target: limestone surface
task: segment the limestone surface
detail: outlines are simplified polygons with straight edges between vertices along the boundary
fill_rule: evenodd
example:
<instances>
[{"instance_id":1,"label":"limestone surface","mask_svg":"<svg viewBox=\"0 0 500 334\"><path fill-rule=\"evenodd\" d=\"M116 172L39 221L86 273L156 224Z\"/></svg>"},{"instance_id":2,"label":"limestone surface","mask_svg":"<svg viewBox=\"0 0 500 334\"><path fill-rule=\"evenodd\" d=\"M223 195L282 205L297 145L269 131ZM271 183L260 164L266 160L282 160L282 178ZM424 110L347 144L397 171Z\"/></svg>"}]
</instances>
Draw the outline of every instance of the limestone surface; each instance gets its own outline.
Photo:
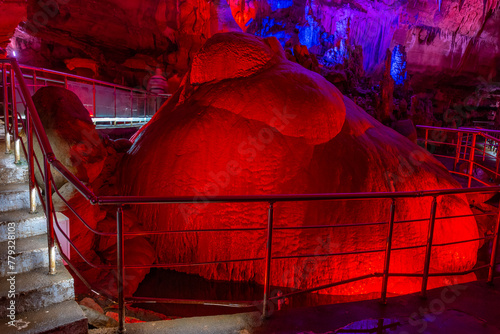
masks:
<instances>
[{"instance_id":1,"label":"limestone surface","mask_svg":"<svg viewBox=\"0 0 500 334\"><path fill-rule=\"evenodd\" d=\"M218 229L266 227L268 203L209 204L203 201L217 195L236 195L380 192L459 188L458 184L432 155L393 130L384 126L367 114L322 77L287 59L274 38L260 38L240 33L226 33L213 36L196 57L178 92L156 114L149 124L134 137L134 143L119 167L123 194L140 196L191 196L202 202L195 204L135 205L134 212L147 230ZM389 221L390 200L275 203L275 228L273 249L272 284L297 288L308 288L382 271L388 225L344 226ZM265 256L266 235L263 231L170 234L153 236L154 243L159 263L194 263L235 259L259 259ZM396 220L393 247L425 246L432 198L409 198L396 201ZM264 261L254 260L238 262L175 268L211 279L264 282ZM472 268L475 264L478 242L457 245L435 246L432 255L431 272L460 271ZM477 226L474 218L437 219L433 243L445 243L477 238ZM405 273L422 273L425 247L393 251L390 272ZM465 196L438 196L437 217L471 215ZM363 294L380 290L380 279L371 279L322 291L337 294ZM420 288L420 279L391 278L388 291L398 293L414 291ZM445 285L448 278L432 278L429 286ZM287 258L294 255L324 255L319 257ZM292 227L310 227L306 229L283 229ZM348 252L356 254L327 255Z\"/></svg>"}]
</instances>

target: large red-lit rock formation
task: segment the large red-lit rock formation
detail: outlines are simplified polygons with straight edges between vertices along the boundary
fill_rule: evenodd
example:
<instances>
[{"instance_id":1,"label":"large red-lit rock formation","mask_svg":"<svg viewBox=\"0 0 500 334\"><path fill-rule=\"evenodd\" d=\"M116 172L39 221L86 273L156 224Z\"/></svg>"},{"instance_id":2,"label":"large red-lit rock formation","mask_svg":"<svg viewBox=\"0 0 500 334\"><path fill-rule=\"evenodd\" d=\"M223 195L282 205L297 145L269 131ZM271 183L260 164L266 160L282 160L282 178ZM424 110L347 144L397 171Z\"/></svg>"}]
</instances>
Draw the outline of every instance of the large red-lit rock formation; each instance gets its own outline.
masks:
<instances>
[{"instance_id":1,"label":"large red-lit rock formation","mask_svg":"<svg viewBox=\"0 0 500 334\"><path fill-rule=\"evenodd\" d=\"M428 153L402 136L373 119L321 76L287 60L281 47L275 38L263 39L240 33L215 34L193 60L193 65L177 93L136 137L120 168L123 191L129 195L158 196L193 196L202 201L216 195L233 195L374 192L453 188L459 187L444 167ZM138 205L133 209L147 230L166 230L215 228L266 227L267 204L200 204ZM196 262L263 257L265 252L265 231L248 232L193 233L154 237L154 243L160 263ZM274 231L273 255L280 256L384 249L387 233L385 224L367 226ZM383 251L366 254L276 260L272 263L272 285L308 288L383 270ZM377 201L276 203L275 208L275 227L281 227L367 223L389 220L390 199ZM212 279L264 281L264 261L252 261L177 269ZM472 242L467 244L437 247L433 250L431 271L458 271L471 268L475 263L478 243ZM478 234L475 220L471 218L437 220L434 242L441 243L476 238ZM426 244L428 221L395 224L394 247L402 247ZM422 273L425 248L392 252L391 272ZM396 220L423 219L429 218L431 198L397 200ZM438 197L438 216L471 214L465 196ZM329 293L357 294L380 290L379 278L330 289ZM408 292L420 289L420 279L390 279L389 291ZM434 278L430 285L445 285L446 279Z\"/></svg>"}]
</instances>

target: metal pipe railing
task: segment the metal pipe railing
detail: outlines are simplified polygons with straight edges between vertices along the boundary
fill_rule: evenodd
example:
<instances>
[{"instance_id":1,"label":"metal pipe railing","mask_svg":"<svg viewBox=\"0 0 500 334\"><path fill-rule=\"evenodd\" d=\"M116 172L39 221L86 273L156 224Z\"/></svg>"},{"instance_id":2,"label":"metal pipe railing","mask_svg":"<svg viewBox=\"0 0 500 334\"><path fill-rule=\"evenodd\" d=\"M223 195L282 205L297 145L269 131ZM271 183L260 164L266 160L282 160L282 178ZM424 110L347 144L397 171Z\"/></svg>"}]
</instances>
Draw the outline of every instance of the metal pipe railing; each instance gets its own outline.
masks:
<instances>
[{"instance_id":1,"label":"metal pipe railing","mask_svg":"<svg viewBox=\"0 0 500 334\"><path fill-rule=\"evenodd\" d=\"M274 217L274 203L270 201L268 211L268 228L266 250L266 262L264 284L263 311L262 312L264 318L267 318L269 315L268 310L268 299L270 296L270 288L271 272L272 250L273 227Z\"/></svg>"},{"instance_id":2,"label":"metal pipe railing","mask_svg":"<svg viewBox=\"0 0 500 334\"><path fill-rule=\"evenodd\" d=\"M117 284L119 307L118 311L119 317L118 332L120 333L124 332L125 328L125 307L124 288L125 274L124 251L123 221L123 206L118 206L116 214L117 224Z\"/></svg>"},{"instance_id":3,"label":"metal pipe railing","mask_svg":"<svg viewBox=\"0 0 500 334\"><path fill-rule=\"evenodd\" d=\"M500 186L463 189L449 189L418 191L342 194L337 193L321 194L269 195L241 196L216 196L201 201L191 197L100 196L99 197L73 174L55 157L16 60L0 60L1 65L9 63L12 69L14 84L16 76L27 107L24 126L28 137L26 154L29 161L30 181L36 164L41 169L32 150L33 131L36 136L43 154L43 177L45 185L45 209L47 220L49 251L49 273L55 273L55 244L54 225L60 227L54 212L52 197L52 188L56 191L50 169L56 170L88 200L95 205L117 205L117 233L100 234L117 237L117 265L101 265L94 268L116 270L119 314L119 332L125 331L125 303L137 300L138 297L126 298L124 292L124 278L127 269L143 269L155 267L167 268L249 261L265 260L265 271L264 294L262 302L264 317L269 316L268 309L269 303L300 294L317 291L370 278L382 277L381 301L385 303L387 299L388 278L398 276L422 278L422 296L426 295L428 277L464 274L462 273L430 272L432 247L490 239L493 239L492 256L488 265L472 269L466 272L472 272L480 269L489 268L488 282L492 282L495 272L496 254L498 247L500 216L498 216L495 236L458 241L451 243L433 244L433 236L436 220L457 218L476 215L466 215L446 217L436 217L437 207L437 196L500 192ZM338 253L316 254L272 255L273 235L281 230L292 229L288 227L274 228L274 204L281 202L314 201L362 201L391 199L390 222L379 222L352 224L351 227L388 224L387 237L385 249L359 250ZM215 233L220 231L233 232L258 231L267 229L266 256L249 259L235 259L194 263L179 263L144 265L125 265L124 237L136 235L168 233ZM123 232L123 205L132 204L202 203L255 203L264 202L269 204L267 228L258 227L227 229L216 229L173 231L153 231ZM271 264L273 260L289 258L318 257L385 252L383 273L373 273L294 292L281 296L270 297L270 286L272 279ZM392 246L394 223L408 223L429 220L427 244L398 247ZM426 247L423 273L394 273L390 271L391 252ZM395 221L396 200L400 198L433 197L430 218L401 221ZM475 137L485 135L480 131L465 132L473 137L469 155L470 166L474 166ZM465 131L461 130L426 127L425 146L429 144L429 132L434 130L456 132L460 138ZM87 261L68 235L62 233L79 256ZM203 303L202 301L169 300L166 302ZM301 228L323 228L323 226L304 226ZM89 227L81 217L74 211L83 224ZM237 305L226 302L217 302L223 305ZM4 94L4 105L8 98L8 94ZM13 127L13 131L18 137L18 129ZM461 141L457 141L457 148L462 146ZM13 122L18 116L16 112L13 117ZM470 180L474 178L469 169ZM5 69L1 77L6 78ZM4 79L4 92L7 83ZM69 264L70 258L64 257ZM36 71L34 81L36 86ZM297 230L302 227L292 227ZM10 123L7 116L6 123Z\"/></svg>"},{"instance_id":4,"label":"metal pipe railing","mask_svg":"<svg viewBox=\"0 0 500 334\"><path fill-rule=\"evenodd\" d=\"M74 82L90 86L92 91L92 107L90 111L94 117L103 117L110 116L99 111L97 97L98 91L97 87L103 87L109 89L113 89L114 93L114 110L112 110L112 114L117 118L117 91L128 92L128 94L138 94L138 99L145 99L146 102L150 99L154 99L156 102L159 98L163 99L167 99L173 95L169 94L154 94L140 88L133 88L93 79L62 72L54 71L46 69L22 65L20 67L22 71L31 73L32 74L22 73L23 77L26 78L33 79L33 84L35 92L38 85L37 82L42 81L45 86L48 82L57 84L63 86L67 89L72 89L67 82ZM144 103L144 110L143 114L146 116L148 112L146 103ZM8 74L8 70L0 69L3 73ZM155 108L152 113L156 112L157 108ZM42 74L37 76L37 72ZM54 79L53 77L57 77L59 79ZM130 112L132 114L132 108ZM7 64L11 63L5 62Z\"/></svg>"},{"instance_id":5,"label":"metal pipe railing","mask_svg":"<svg viewBox=\"0 0 500 334\"><path fill-rule=\"evenodd\" d=\"M17 109L16 94L16 90L15 77L13 72L11 71L11 79L10 83L11 91L12 121L14 148L15 164L20 164L21 160L20 155L20 141L18 131L18 122Z\"/></svg>"},{"instance_id":6,"label":"metal pipe railing","mask_svg":"<svg viewBox=\"0 0 500 334\"><path fill-rule=\"evenodd\" d=\"M426 297L427 288L427 284L429 275L430 264L432 249L432 245L435 226L435 222L437 207L437 198L438 197L434 196L431 206L431 210L429 222L428 233L427 243L425 257L424 270L422 282L421 296Z\"/></svg>"},{"instance_id":7,"label":"metal pipe railing","mask_svg":"<svg viewBox=\"0 0 500 334\"><path fill-rule=\"evenodd\" d=\"M389 273L390 262L392 246L393 232L394 224L395 220L396 200L392 198L390 209L390 220L388 228L388 232L386 244L385 256L384 263L383 278L381 296L381 300L383 304L387 304L387 292Z\"/></svg>"},{"instance_id":8,"label":"metal pipe railing","mask_svg":"<svg viewBox=\"0 0 500 334\"><path fill-rule=\"evenodd\" d=\"M417 126L416 128L425 130L425 138L424 145L426 148L428 144L437 145L456 146L455 156L453 157L443 155L435 154L435 156L445 158L454 159L454 167L451 173L467 177L468 181L468 187L472 185L472 180L474 180L485 185L489 185L487 183L474 177L474 166L478 166L494 175L496 179L500 179L499 168L500 164L500 160L498 156L498 150L494 156L490 155L495 159L495 171L485 165L486 164L481 165L475 161L475 155L477 139L477 135L484 138L483 157L483 161L485 161L486 154L486 140L494 141L496 147L500 145L500 139L490 135L486 132L491 132L495 133L500 132L500 130L472 129L462 129L440 128L428 126ZM457 133L457 142L456 144L443 141L433 140L429 140L429 131L444 133ZM468 162L467 174L456 172L460 160ZM469 147L469 137L471 137L471 144ZM462 152L462 147L464 147L464 152ZM464 134L466 138L464 143Z\"/></svg>"},{"instance_id":9,"label":"metal pipe railing","mask_svg":"<svg viewBox=\"0 0 500 334\"><path fill-rule=\"evenodd\" d=\"M10 123L9 118L9 110L8 106L9 102L8 92L7 73L4 69L5 65L6 64L2 63L2 79L3 87L2 91L3 93L3 104L4 124L4 128L6 144L6 149L5 153L7 154L10 153L11 149L10 131L9 126Z\"/></svg>"}]
</instances>

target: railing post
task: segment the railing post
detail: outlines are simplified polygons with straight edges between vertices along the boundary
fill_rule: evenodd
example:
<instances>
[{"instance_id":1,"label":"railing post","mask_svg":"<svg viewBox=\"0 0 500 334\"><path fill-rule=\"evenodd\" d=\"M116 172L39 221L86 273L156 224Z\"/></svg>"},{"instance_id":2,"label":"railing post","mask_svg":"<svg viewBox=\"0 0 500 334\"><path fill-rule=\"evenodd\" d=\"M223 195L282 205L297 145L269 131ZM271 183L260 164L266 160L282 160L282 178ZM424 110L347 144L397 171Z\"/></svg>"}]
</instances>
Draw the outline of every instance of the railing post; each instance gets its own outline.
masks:
<instances>
[{"instance_id":1,"label":"railing post","mask_svg":"<svg viewBox=\"0 0 500 334\"><path fill-rule=\"evenodd\" d=\"M11 144L9 126L10 121L9 118L9 112L8 105L9 101L8 92L8 87L7 66L3 63L2 71L3 93L4 103L3 108L4 106L4 124L5 134L6 148L6 152L4 153L9 154L11 151ZM11 71L12 73L12 68Z\"/></svg>"},{"instance_id":2,"label":"railing post","mask_svg":"<svg viewBox=\"0 0 500 334\"><path fill-rule=\"evenodd\" d=\"M93 96L93 117L97 117L96 99L96 86L94 81L93 84L93 90L92 88Z\"/></svg>"},{"instance_id":3,"label":"railing post","mask_svg":"<svg viewBox=\"0 0 500 334\"><path fill-rule=\"evenodd\" d=\"M27 155L29 178L29 191L30 209L30 213L36 213L37 204L36 201L36 188L35 184L34 163L34 159L33 154L34 156L33 145L33 126L31 117L30 113L28 109L26 109L26 124L27 146Z\"/></svg>"},{"instance_id":4,"label":"railing post","mask_svg":"<svg viewBox=\"0 0 500 334\"><path fill-rule=\"evenodd\" d=\"M119 318L118 329L118 333L125 333L125 311L124 288L124 279L125 275L124 260L124 247L123 224L123 209L121 205L117 209L117 279L118 299L119 305L118 314Z\"/></svg>"},{"instance_id":5,"label":"railing post","mask_svg":"<svg viewBox=\"0 0 500 334\"><path fill-rule=\"evenodd\" d=\"M486 149L487 138L484 136L483 135L484 140L483 149L483 162L485 161Z\"/></svg>"},{"instance_id":6,"label":"railing post","mask_svg":"<svg viewBox=\"0 0 500 334\"><path fill-rule=\"evenodd\" d=\"M498 142L496 148L497 148L495 156L496 160L496 172L498 175L500 163L499 155L500 147L500 142Z\"/></svg>"},{"instance_id":7,"label":"railing post","mask_svg":"<svg viewBox=\"0 0 500 334\"><path fill-rule=\"evenodd\" d=\"M422 280L421 297L426 298L427 290L427 285L429 272L430 264L432 249L432 243L434 231L436 214L437 208L437 197L433 197L431 208L431 212L429 221L428 234L426 250L425 257L423 277Z\"/></svg>"},{"instance_id":8,"label":"railing post","mask_svg":"<svg viewBox=\"0 0 500 334\"><path fill-rule=\"evenodd\" d=\"M37 92L37 79L36 72L37 71L33 70L33 84L34 82L33 88L34 86L33 90L33 94Z\"/></svg>"},{"instance_id":9,"label":"railing post","mask_svg":"<svg viewBox=\"0 0 500 334\"><path fill-rule=\"evenodd\" d=\"M14 163L18 165L21 161L20 154L21 147L20 149L20 140L18 132L18 124L17 103L16 99L15 78L15 73L11 68L11 93L12 103L11 101L12 109L12 127L14 143L14 151L15 159Z\"/></svg>"},{"instance_id":10,"label":"railing post","mask_svg":"<svg viewBox=\"0 0 500 334\"><path fill-rule=\"evenodd\" d=\"M387 290L389 274L389 270L391 253L392 248L393 230L395 217L396 203L395 199L393 198L391 203L390 212L390 219L388 229L388 234L387 238L385 256L383 276L382 284L381 297L381 302L386 305L387 301Z\"/></svg>"},{"instance_id":11,"label":"railing post","mask_svg":"<svg viewBox=\"0 0 500 334\"><path fill-rule=\"evenodd\" d=\"M130 106L131 108L130 117L133 117L133 92L131 89L130 94Z\"/></svg>"},{"instance_id":12,"label":"railing post","mask_svg":"<svg viewBox=\"0 0 500 334\"><path fill-rule=\"evenodd\" d=\"M472 143L470 151L469 162L469 175L468 186L470 189L471 185L473 172L474 165L475 151L476 140L476 136L475 132L472 136Z\"/></svg>"},{"instance_id":13,"label":"railing post","mask_svg":"<svg viewBox=\"0 0 500 334\"><path fill-rule=\"evenodd\" d=\"M466 159L467 150L468 146L469 135L470 134L466 133L466 138L465 142L466 141L464 149L463 159Z\"/></svg>"},{"instance_id":14,"label":"railing post","mask_svg":"<svg viewBox=\"0 0 500 334\"><path fill-rule=\"evenodd\" d=\"M273 226L273 219L274 203L270 201L268 211L268 224L266 254L266 262L265 275L264 288L263 309L262 314L263 318L269 317L268 310L267 311L268 303L268 298L270 295L271 266L272 256L272 248Z\"/></svg>"},{"instance_id":15,"label":"railing post","mask_svg":"<svg viewBox=\"0 0 500 334\"><path fill-rule=\"evenodd\" d=\"M425 130L425 149L428 150L428 132L429 132L427 128Z\"/></svg>"},{"instance_id":16,"label":"railing post","mask_svg":"<svg viewBox=\"0 0 500 334\"><path fill-rule=\"evenodd\" d=\"M457 165L458 165L460 160L460 156L462 144L462 139L463 137L462 132L457 132L457 144L455 160L454 167L454 171L457 171Z\"/></svg>"},{"instance_id":17,"label":"railing post","mask_svg":"<svg viewBox=\"0 0 500 334\"><path fill-rule=\"evenodd\" d=\"M495 232L493 241L492 250L490 261L490 264L488 278L488 282L489 284L493 284L493 282L497 257L499 238L500 216L500 211L497 217L497 219L495 228Z\"/></svg>"},{"instance_id":18,"label":"railing post","mask_svg":"<svg viewBox=\"0 0 500 334\"><path fill-rule=\"evenodd\" d=\"M44 157L44 166L45 198L47 229L48 242L49 264L49 275L56 275L55 242L55 237L53 221L52 193L52 184L50 168L50 163L47 157Z\"/></svg>"}]
</instances>

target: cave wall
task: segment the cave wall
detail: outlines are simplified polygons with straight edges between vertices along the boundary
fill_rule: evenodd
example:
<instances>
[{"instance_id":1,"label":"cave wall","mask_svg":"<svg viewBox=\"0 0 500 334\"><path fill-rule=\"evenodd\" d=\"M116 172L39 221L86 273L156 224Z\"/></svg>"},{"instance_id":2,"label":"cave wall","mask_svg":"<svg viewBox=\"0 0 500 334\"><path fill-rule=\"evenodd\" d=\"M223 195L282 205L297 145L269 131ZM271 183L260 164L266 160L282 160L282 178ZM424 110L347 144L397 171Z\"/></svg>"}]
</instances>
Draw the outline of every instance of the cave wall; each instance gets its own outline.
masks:
<instances>
[{"instance_id":1,"label":"cave wall","mask_svg":"<svg viewBox=\"0 0 500 334\"><path fill-rule=\"evenodd\" d=\"M420 0L405 1L401 0L376 1L366 0L232 0L213 1L198 0L102 1L64 0L28 1L28 5L12 4L1 12L7 14L1 24L0 40L5 42L19 21L23 21L16 31L13 45L18 51L20 62L63 70L85 67L90 58L97 66L93 77L133 86L142 86L157 66L165 67L169 75L185 73L194 55L208 38L218 31L242 30L262 37L275 36L283 44L304 44L324 65L334 65L345 61L350 48L359 47L363 50L362 63L367 75L376 76L382 74L387 49L393 50L402 45L407 53L407 69L415 90L420 91L436 86L475 86L486 78L494 82L500 73L500 20L499 1L461 0L446 1Z\"/></svg>"},{"instance_id":2,"label":"cave wall","mask_svg":"<svg viewBox=\"0 0 500 334\"><path fill-rule=\"evenodd\" d=\"M0 4L0 47L5 49L9 43L15 29L21 21L26 20L27 4L22 2L10 2L6 3L2 2Z\"/></svg>"},{"instance_id":3,"label":"cave wall","mask_svg":"<svg viewBox=\"0 0 500 334\"><path fill-rule=\"evenodd\" d=\"M290 1L278 0L259 0L248 2L244 0L231 0L231 5L237 22L249 32L262 36L276 36L284 46L288 40L296 40L305 45L325 63L339 61L332 54L347 55L347 46L358 45L363 48L363 67L369 73L381 72L387 49L393 50L398 44L406 48L409 74L414 77L413 82L417 86L423 83L429 88L429 78L436 83L458 77L464 78L459 83L453 79L453 84L477 84L469 79L479 76L485 77L498 75L499 63L498 59L500 35L500 15L498 1L444 1L440 4L435 1L387 1L383 2L362 0L353 1L303 0Z\"/></svg>"}]
</instances>

